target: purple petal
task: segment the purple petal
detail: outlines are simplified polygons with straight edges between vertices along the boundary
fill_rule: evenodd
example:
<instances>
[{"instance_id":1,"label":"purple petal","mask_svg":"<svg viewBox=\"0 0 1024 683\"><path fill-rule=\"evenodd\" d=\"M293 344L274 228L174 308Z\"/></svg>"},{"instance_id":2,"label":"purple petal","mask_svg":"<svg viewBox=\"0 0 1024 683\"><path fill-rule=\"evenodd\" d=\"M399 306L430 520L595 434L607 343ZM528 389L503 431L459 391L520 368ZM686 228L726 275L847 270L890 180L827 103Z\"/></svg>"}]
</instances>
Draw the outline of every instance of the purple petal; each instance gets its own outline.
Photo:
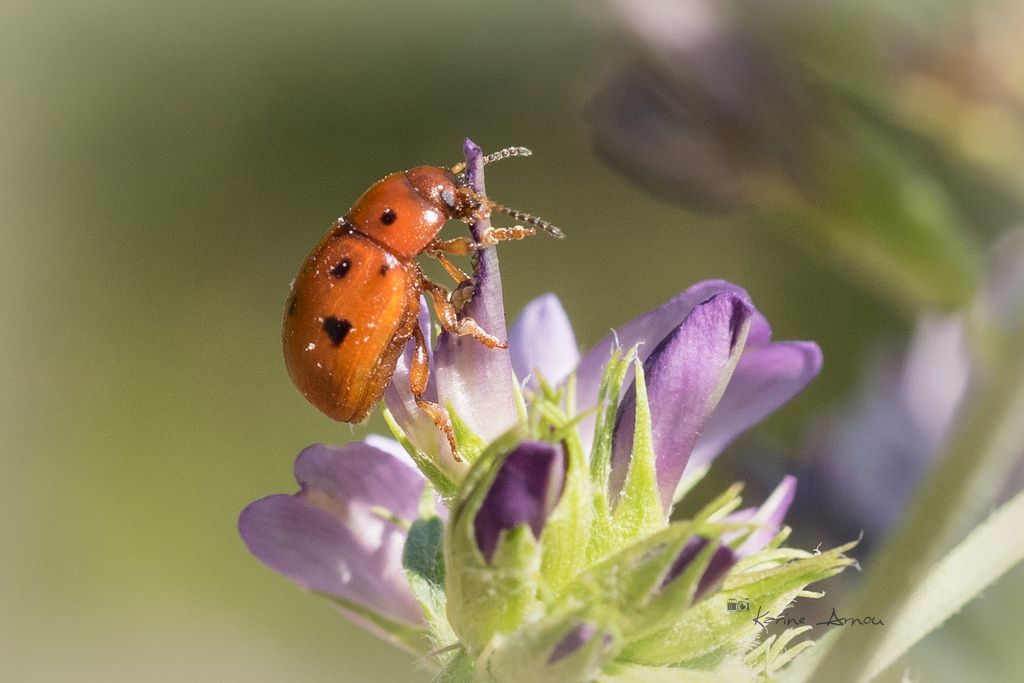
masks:
<instances>
[{"instance_id":1,"label":"purple petal","mask_svg":"<svg viewBox=\"0 0 1024 683\"><path fill-rule=\"evenodd\" d=\"M567 376L579 361L578 347L569 319L555 294L546 294L529 302L517 318L512 327L509 340L512 364L517 377L522 380L529 376L531 384L536 386L538 373L548 383L555 385Z\"/></svg>"},{"instance_id":2,"label":"purple petal","mask_svg":"<svg viewBox=\"0 0 1024 683\"><path fill-rule=\"evenodd\" d=\"M239 516L239 531L249 550L268 567L308 589L347 600L398 622L420 625L423 618L406 582L401 560L406 533L403 528L380 517L375 508L383 508L401 518L414 519L424 484L423 475L386 452L362 442L338 448L321 445L308 446L298 457L294 471L302 489L295 495L272 495L250 504Z\"/></svg>"},{"instance_id":3,"label":"purple petal","mask_svg":"<svg viewBox=\"0 0 1024 683\"><path fill-rule=\"evenodd\" d=\"M547 664L552 665L569 656L594 639L600 632L597 626L589 622L580 622L569 631L557 644L549 657Z\"/></svg>"},{"instance_id":4,"label":"purple petal","mask_svg":"<svg viewBox=\"0 0 1024 683\"><path fill-rule=\"evenodd\" d=\"M375 434L368 434L362 442L377 449L384 451L399 461L411 468L416 468L415 463L402 445L393 439L388 438Z\"/></svg>"},{"instance_id":5,"label":"purple petal","mask_svg":"<svg viewBox=\"0 0 1024 683\"><path fill-rule=\"evenodd\" d=\"M795 496L797 481L795 477L787 475L757 511L751 515L745 511L740 511L724 518L730 522L742 521L760 525L761 526L750 534L735 551L739 559L747 557L762 550L779 532L786 514Z\"/></svg>"},{"instance_id":6,"label":"purple petal","mask_svg":"<svg viewBox=\"0 0 1024 683\"><path fill-rule=\"evenodd\" d=\"M416 404L411 391L409 375L414 347L414 343L410 340L399 359L394 373L384 395L385 403L397 422L411 442L418 448L436 459L440 459L441 454L450 457L446 440L433 422ZM425 298L421 296L418 323L427 345L429 355L431 344L431 328L430 313ZM424 397L431 402L437 402L436 382L432 371Z\"/></svg>"},{"instance_id":7,"label":"purple petal","mask_svg":"<svg viewBox=\"0 0 1024 683\"><path fill-rule=\"evenodd\" d=\"M720 293L694 307L682 323L657 346L644 363L651 417L656 470L663 508L670 511L675 491L706 420L718 403L742 350L746 329L754 310L746 299L734 293ZM635 387L631 386L618 411L612 457L611 492L618 493L625 479L632 447L635 418Z\"/></svg>"},{"instance_id":8,"label":"purple petal","mask_svg":"<svg viewBox=\"0 0 1024 683\"><path fill-rule=\"evenodd\" d=\"M694 604L700 600L719 584L728 572L740 559L738 555L728 547L724 545L720 545L714 552L698 582L693 599ZM710 541L704 537L696 536L688 541L676 558L662 582L662 589L682 574L687 568L706 547Z\"/></svg>"},{"instance_id":9,"label":"purple petal","mask_svg":"<svg viewBox=\"0 0 1024 683\"><path fill-rule=\"evenodd\" d=\"M529 525L535 538L539 538L549 514L558 502L564 486L566 465L561 449L550 443L525 441L507 456L484 499L474 521L476 541L485 559L490 562L497 548L502 532L525 523Z\"/></svg>"},{"instance_id":10,"label":"purple petal","mask_svg":"<svg viewBox=\"0 0 1024 683\"><path fill-rule=\"evenodd\" d=\"M715 411L707 421L691 455L686 471L692 471L710 462L739 434L756 424L798 394L819 373L822 363L822 355L819 347L813 342L784 342L768 344L766 338L757 343L748 336L747 346Z\"/></svg>"},{"instance_id":11,"label":"purple petal","mask_svg":"<svg viewBox=\"0 0 1024 683\"><path fill-rule=\"evenodd\" d=\"M641 359L648 358L655 345L676 329L695 307L718 294L729 293L750 301L746 291L737 286L722 280L709 280L695 284L658 308L644 314L609 334L594 346L583 358L577 368L577 404L580 411L585 411L595 406L603 370L615 345L627 349L638 343L642 344L638 351ZM770 337L770 326L759 312L753 311L747 343L756 343ZM593 438L594 416L581 421L580 432L584 447L589 450ZM624 386L630 386L632 369L625 380Z\"/></svg>"},{"instance_id":12,"label":"purple petal","mask_svg":"<svg viewBox=\"0 0 1024 683\"><path fill-rule=\"evenodd\" d=\"M487 348L478 341L468 337L456 337L444 332L439 337L434 359L439 398L442 406L451 406L473 431L486 441L491 441L515 425L517 418L513 384L515 380L509 350ZM489 248L479 252L474 264L475 294L463 311L462 316L473 318L484 331L500 339L507 339L501 282L496 249ZM482 154L479 147L467 138L464 147L469 184L479 193L485 194ZM491 226L488 218L470 225L474 239L480 239L481 234Z\"/></svg>"},{"instance_id":13,"label":"purple petal","mask_svg":"<svg viewBox=\"0 0 1024 683\"><path fill-rule=\"evenodd\" d=\"M364 440L365 444L386 452L398 461L419 472L415 463L403 446L395 440L374 434L368 434ZM442 520L447 521L448 517L448 509L439 495L436 495L436 505L435 512ZM418 506L417 507L417 517L420 514Z\"/></svg>"}]
</instances>

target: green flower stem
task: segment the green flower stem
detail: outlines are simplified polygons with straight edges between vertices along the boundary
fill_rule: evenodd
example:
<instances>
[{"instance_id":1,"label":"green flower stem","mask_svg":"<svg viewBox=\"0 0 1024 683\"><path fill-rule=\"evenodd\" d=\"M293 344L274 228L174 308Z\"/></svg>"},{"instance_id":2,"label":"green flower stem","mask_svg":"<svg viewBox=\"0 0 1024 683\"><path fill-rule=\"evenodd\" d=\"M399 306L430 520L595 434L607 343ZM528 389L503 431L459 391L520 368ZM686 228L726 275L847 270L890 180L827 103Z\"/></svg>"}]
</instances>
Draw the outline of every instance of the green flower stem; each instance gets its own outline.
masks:
<instances>
[{"instance_id":1,"label":"green flower stem","mask_svg":"<svg viewBox=\"0 0 1024 683\"><path fill-rule=\"evenodd\" d=\"M942 623L1012 568L1024 561L1024 536L1019 532L1024 526L1024 492L1021 492L980 525L928 575L907 602L878 651L874 653L868 675L872 676L882 672L924 636L939 627Z\"/></svg>"},{"instance_id":2,"label":"green flower stem","mask_svg":"<svg viewBox=\"0 0 1024 683\"><path fill-rule=\"evenodd\" d=\"M1001 367L992 367L986 382L973 397L958 428L948 441L945 452L913 502L903 525L889 540L871 569L856 614L882 616L900 612L903 603L946 545L951 535L975 509L979 501L991 501L994 484L1018 452L1016 448L1024 439L1024 352L1019 343L1024 334L1018 333L1004 340ZM887 635L886 629L864 629L846 630L815 670L827 673L829 680L841 683L870 680L866 668L870 660L863 653L874 652Z\"/></svg>"}]
</instances>

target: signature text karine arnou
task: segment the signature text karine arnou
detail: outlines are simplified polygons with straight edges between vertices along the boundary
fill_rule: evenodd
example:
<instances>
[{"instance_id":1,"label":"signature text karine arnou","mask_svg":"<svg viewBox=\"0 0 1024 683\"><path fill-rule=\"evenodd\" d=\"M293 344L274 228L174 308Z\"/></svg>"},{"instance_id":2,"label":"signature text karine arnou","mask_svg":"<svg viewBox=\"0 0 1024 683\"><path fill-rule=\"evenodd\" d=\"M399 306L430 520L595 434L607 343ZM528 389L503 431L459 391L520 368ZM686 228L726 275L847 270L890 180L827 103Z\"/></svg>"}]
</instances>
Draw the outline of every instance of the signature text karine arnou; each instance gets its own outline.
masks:
<instances>
[{"instance_id":1,"label":"signature text karine arnou","mask_svg":"<svg viewBox=\"0 0 1024 683\"><path fill-rule=\"evenodd\" d=\"M832 608L831 614L827 620L809 624L806 616L796 617L784 614L770 615L759 606L757 614L753 619L754 623L766 630L769 625L778 624L789 626L811 625L816 626L849 626L854 625L885 626L884 621L880 618L871 616L857 617L842 617L837 614L836 608Z\"/></svg>"}]
</instances>

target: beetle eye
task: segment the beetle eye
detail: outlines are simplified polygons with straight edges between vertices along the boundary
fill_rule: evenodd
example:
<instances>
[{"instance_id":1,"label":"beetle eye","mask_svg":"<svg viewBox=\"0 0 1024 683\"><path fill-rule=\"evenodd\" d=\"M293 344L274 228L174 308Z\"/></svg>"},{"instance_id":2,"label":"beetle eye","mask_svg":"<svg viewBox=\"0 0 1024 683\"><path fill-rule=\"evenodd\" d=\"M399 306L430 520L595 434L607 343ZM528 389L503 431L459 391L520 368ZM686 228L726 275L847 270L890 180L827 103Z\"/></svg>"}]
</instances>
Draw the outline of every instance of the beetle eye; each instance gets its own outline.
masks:
<instances>
[{"instance_id":1,"label":"beetle eye","mask_svg":"<svg viewBox=\"0 0 1024 683\"><path fill-rule=\"evenodd\" d=\"M455 196L453 191L449 189L444 189L441 193L441 199L448 207L454 208L455 204Z\"/></svg>"}]
</instances>

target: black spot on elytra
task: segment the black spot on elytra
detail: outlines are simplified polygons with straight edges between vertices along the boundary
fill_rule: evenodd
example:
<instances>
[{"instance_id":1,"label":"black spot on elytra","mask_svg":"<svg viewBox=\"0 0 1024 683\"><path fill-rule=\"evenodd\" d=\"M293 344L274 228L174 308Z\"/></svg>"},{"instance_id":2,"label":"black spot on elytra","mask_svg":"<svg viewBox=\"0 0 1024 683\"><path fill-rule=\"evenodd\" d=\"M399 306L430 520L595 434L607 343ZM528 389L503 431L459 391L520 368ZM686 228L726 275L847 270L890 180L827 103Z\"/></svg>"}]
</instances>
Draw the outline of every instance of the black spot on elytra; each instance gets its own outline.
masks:
<instances>
[{"instance_id":1,"label":"black spot on elytra","mask_svg":"<svg viewBox=\"0 0 1024 683\"><path fill-rule=\"evenodd\" d=\"M333 316L330 316L323 319L323 329L331 340L334 346L339 346L343 341L352 328L352 324L347 319L340 319Z\"/></svg>"},{"instance_id":2,"label":"black spot on elytra","mask_svg":"<svg viewBox=\"0 0 1024 683\"><path fill-rule=\"evenodd\" d=\"M297 303L297 296L293 295L289 297L287 305L287 315L289 316L293 315L296 309Z\"/></svg>"},{"instance_id":3,"label":"black spot on elytra","mask_svg":"<svg viewBox=\"0 0 1024 683\"><path fill-rule=\"evenodd\" d=\"M395 211L390 208L386 208L382 214L380 219L383 224L387 226L393 224L397 219L397 215Z\"/></svg>"},{"instance_id":4,"label":"black spot on elytra","mask_svg":"<svg viewBox=\"0 0 1024 683\"><path fill-rule=\"evenodd\" d=\"M335 227L331 230L330 235L332 239L336 239L353 234L355 230L354 226L346 218L342 218L336 221Z\"/></svg>"},{"instance_id":5,"label":"black spot on elytra","mask_svg":"<svg viewBox=\"0 0 1024 683\"><path fill-rule=\"evenodd\" d=\"M349 258L344 258L331 269L330 270L330 275L336 278L345 278L351 267L351 262Z\"/></svg>"},{"instance_id":6,"label":"black spot on elytra","mask_svg":"<svg viewBox=\"0 0 1024 683\"><path fill-rule=\"evenodd\" d=\"M379 272L381 276L385 276L391 267L385 262L380 267Z\"/></svg>"}]
</instances>

